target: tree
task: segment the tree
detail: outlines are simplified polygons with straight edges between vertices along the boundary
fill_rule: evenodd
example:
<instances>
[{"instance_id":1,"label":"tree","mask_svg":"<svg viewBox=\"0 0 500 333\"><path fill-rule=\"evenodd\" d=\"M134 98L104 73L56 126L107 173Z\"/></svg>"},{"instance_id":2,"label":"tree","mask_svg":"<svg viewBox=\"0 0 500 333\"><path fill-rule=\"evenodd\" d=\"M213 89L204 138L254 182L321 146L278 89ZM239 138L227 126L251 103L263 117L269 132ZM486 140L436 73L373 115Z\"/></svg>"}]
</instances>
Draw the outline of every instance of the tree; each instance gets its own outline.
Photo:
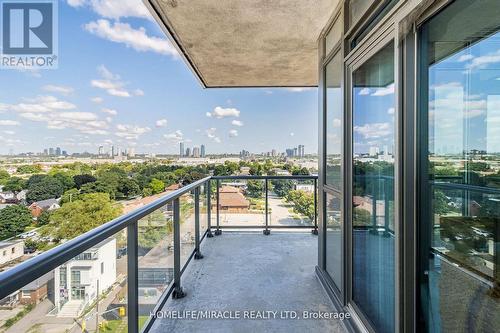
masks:
<instances>
[{"instance_id":1,"label":"tree","mask_svg":"<svg viewBox=\"0 0 500 333\"><path fill-rule=\"evenodd\" d=\"M5 170L4 169L0 169L0 184L4 184L8 181L10 177L9 173Z\"/></svg>"},{"instance_id":2,"label":"tree","mask_svg":"<svg viewBox=\"0 0 500 333\"><path fill-rule=\"evenodd\" d=\"M0 240L12 237L24 231L24 229L32 223L32 217L30 211L25 207L21 205L12 205L0 210Z\"/></svg>"},{"instance_id":3,"label":"tree","mask_svg":"<svg viewBox=\"0 0 500 333\"><path fill-rule=\"evenodd\" d=\"M53 198L57 198L61 196L64 191L64 187L59 181L52 177L48 176L41 181L28 188L28 191L26 197L27 202L30 203L37 201Z\"/></svg>"},{"instance_id":4,"label":"tree","mask_svg":"<svg viewBox=\"0 0 500 333\"><path fill-rule=\"evenodd\" d=\"M65 191L61 198L60 204L63 205L64 203L71 202L75 200L79 200L80 198L80 191L77 189L72 189Z\"/></svg>"},{"instance_id":5,"label":"tree","mask_svg":"<svg viewBox=\"0 0 500 333\"><path fill-rule=\"evenodd\" d=\"M93 176L89 174L80 174L82 175L77 175L73 176L73 180L77 189L80 189L82 185L89 183L95 182L97 179Z\"/></svg>"},{"instance_id":6,"label":"tree","mask_svg":"<svg viewBox=\"0 0 500 333\"><path fill-rule=\"evenodd\" d=\"M42 168L41 165L37 164L33 165L22 165L17 168L16 172L20 174L31 174L38 173L42 172Z\"/></svg>"},{"instance_id":7,"label":"tree","mask_svg":"<svg viewBox=\"0 0 500 333\"><path fill-rule=\"evenodd\" d=\"M50 233L55 239L71 239L103 224L117 217L121 214L121 207L113 204L108 194L104 193L92 193L82 195L79 200L74 201L63 204L62 207L52 212L49 225L51 230Z\"/></svg>"},{"instance_id":8,"label":"tree","mask_svg":"<svg viewBox=\"0 0 500 333\"><path fill-rule=\"evenodd\" d=\"M293 181L285 180L274 180L273 179L272 184L274 187L274 191L278 196L282 197L286 197L289 192L293 189L294 185Z\"/></svg>"},{"instance_id":9,"label":"tree","mask_svg":"<svg viewBox=\"0 0 500 333\"><path fill-rule=\"evenodd\" d=\"M163 192L165 189L165 183L162 181L155 178L153 178L150 182L148 186L152 190L152 194L157 194Z\"/></svg>"},{"instance_id":10,"label":"tree","mask_svg":"<svg viewBox=\"0 0 500 333\"><path fill-rule=\"evenodd\" d=\"M26 186L26 181L20 178L16 177L11 177L5 184L3 189L4 191L19 192L23 190Z\"/></svg>"},{"instance_id":11,"label":"tree","mask_svg":"<svg viewBox=\"0 0 500 333\"><path fill-rule=\"evenodd\" d=\"M52 175L52 177L60 183L65 191L75 187L76 186L74 180L73 181L73 176L66 172L58 172Z\"/></svg>"},{"instance_id":12,"label":"tree","mask_svg":"<svg viewBox=\"0 0 500 333\"><path fill-rule=\"evenodd\" d=\"M308 192L297 190L293 190L288 193L287 197L287 201L294 203L294 210L298 213L306 216L312 220L315 214L314 199L314 194Z\"/></svg>"},{"instance_id":13,"label":"tree","mask_svg":"<svg viewBox=\"0 0 500 333\"><path fill-rule=\"evenodd\" d=\"M113 185L100 180L95 181L97 182L87 183L83 185L82 185L80 190L82 194L99 193L106 193L108 194L110 198L114 199L116 196L116 189Z\"/></svg>"},{"instance_id":14,"label":"tree","mask_svg":"<svg viewBox=\"0 0 500 333\"><path fill-rule=\"evenodd\" d=\"M128 198L132 197L137 196L141 193L141 191L138 185L133 179L125 178L124 179L120 179L118 183L117 188L116 196L120 198Z\"/></svg>"},{"instance_id":15,"label":"tree","mask_svg":"<svg viewBox=\"0 0 500 333\"><path fill-rule=\"evenodd\" d=\"M37 226L43 226L49 224L50 220L50 212L48 211L43 211L39 217L38 215L37 222Z\"/></svg>"},{"instance_id":16,"label":"tree","mask_svg":"<svg viewBox=\"0 0 500 333\"><path fill-rule=\"evenodd\" d=\"M255 198L259 198L262 197L264 190L264 184L262 181L256 180L249 180L247 183L247 187L246 191L249 197Z\"/></svg>"}]
</instances>

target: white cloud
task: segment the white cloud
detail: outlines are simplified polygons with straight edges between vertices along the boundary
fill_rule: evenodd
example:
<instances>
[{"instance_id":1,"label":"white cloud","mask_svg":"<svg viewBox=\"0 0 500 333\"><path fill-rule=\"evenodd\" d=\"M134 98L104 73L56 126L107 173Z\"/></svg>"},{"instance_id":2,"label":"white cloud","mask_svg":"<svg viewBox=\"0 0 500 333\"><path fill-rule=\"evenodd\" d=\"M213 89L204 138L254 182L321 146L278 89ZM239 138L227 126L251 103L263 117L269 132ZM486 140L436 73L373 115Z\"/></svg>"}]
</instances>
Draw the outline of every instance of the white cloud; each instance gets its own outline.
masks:
<instances>
[{"instance_id":1,"label":"white cloud","mask_svg":"<svg viewBox=\"0 0 500 333\"><path fill-rule=\"evenodd\" d=\"M104 90L110 95L118 97L130 97L133 95L123 87L127 84L122 81L119 75L114 74L110 71L103 65L98 67L98 71L102 79L97 79L91 80L91 86ZM143 94L142 90L136 88L134 94L138 96L142 93Z\"/></svg>"},{"instance_id":2,"label":"white cloud","mask_svg":"<svg viewBox=\"0 0 500 333\"><path fill-rule=\"evenodd\" d=\"M11 120L0 120L0 126L16 126L20 125L20 122Z\"/></svg>"},{"instance_id":3,"label":"white cloud","mask_svg":"<svg viewBox=\"0 0 500 333\"><path fill-rule=\"evenodd\" d=\"M292 131L290 134L291 138L292 137L295 135Z\"/></svg>"},{"instance_id":4,"label":"white cloud","mask_svg":"<svg viewBox=\"0 0 500 333\"><path fill-rule=\"evenodd\" d=\"M73 93L74 91L73 87L54 85L46 85L42 87L42 89L48 92L58 93L64 95L69 95Z\"/></svg>"},{"instance_id":5,"label":"white cloud","mask_svg":"<svg viewBox=\"0 0 500 333\"><path fill-rule=\"evenodd\" d=\"M103 111L101 112L108 114L112 116L115 116L119 113L116 110L107 108L104 108L100 110Z\"/></svg>"},{"instance_id":6,"label":"white cloud","mask_svg":"<svg viewBox=\"0 0 500 333\"><path fill-rule=\"evenodd\" d=\"M140 89L136 89L135 91L134 89L134 95L137 96L144 96L144 91Z\"/></svg>"},{"instance_id":7,"label":"white cloud","mask_svg":"<svg viewBox=\"0 0 500 333\"><path fill-rule=\"evenodd\" d=\"M333 120L333 127L337 127L335 128L341 127L342 121L341 123L341 119L335 118Z\"/></svg>"},{"instance_id":8,"label":"white cloud","mask_svg":"<svg viewBox=\"0 0 500 333\"><path fill-rule=\"evenodd\" d=\"M99 20L91 22L85 25L85 29L89 32L101 38L114 42L123 44L130 48L140 52L150 52L177 57L178 55L176 50L167 39L153 36L148 36L144 27L142 27L135 29L127 23L115 22L113 23L104 19L99 19Z\"/></svg>"},{"instance_id":9,"label":"white cloud","mask_svg":"<svg viewBox=\"0 0 500 333\"><path fill-rule=\"evenodd\" d=\"M183 141L183 134L181 130L177 130L177 131L168 134L164 134L163 137L166 139L177 143Z\"/></svg>"},{"instance_id":10,"label":"white cloud","mask_svg":"<svg viewBox=\"0 0 500 333\"><path fill-rule=\"evenodd\" d=\"M128 140L136 140L142 135L152 130L148 127L142 127L134 125L117 124L116 127L117 131L115 133L116 136L127 139Z\"/></svg>"},{"instance_id":11,"label":"white cloud","mask_svg":"<svg viewBox=\"0 0 500 333\"><path fill-rule=\"evenodd\" d=\"M211 113L209 112L206 113L207 117L211 117L219 119L229 117L238 117L240 116L240 112L238 109L234 108L223 108L217 105Z\"/></svg>"},{"instance_id":12,"label":"white cloud","mask_svg":"<svg viewBox=\"0 0 500 333\"><path fill-rule=\"evenodd\" d=\"M471 58L472 61L466 66L470 69L482 69L487 67L488 65L500 63L500 50L486 55Z\"/></svg>"},{"instance_id":13,"label":"white cloud","mask_svg":"<svg viewBox=\"0 0 500 333\"><path fill-rule=\"evenodd\" d=\"M10 135L15 135L16 133L15 131L9 130L4 130L3 133Z\"/></svg>"},{"instance_id":14,"label":"white cloud","mask_svg":"<svg viewBox=\"0 0 500 333\"><path fill-rule=\"evenodd\" d=\"M470 54L466 54L459 56L458 61L459 62L464 62L470 60L474 58L474 56Z\"/></svg>"},{"instance_id":15,"label":"white cloud","mask_svg":"<svg viewBox=\"0 0 500 333\"><path fill-rule=\"evenodd\" d=\"M388 109L387 112L389 115L393 115L395 112L395 108L392 107Z\"/></svg>"},{"instance_id":16,"label":"white cloud","mask_svg":"<svg viewBox=\"0 0 500 333\"><path fill-rule=\"evenodd\" d=\"M295 87L291 88L287 88L287 91L292 92L302 92L311 90L314 88L308 87Z\"/></svg>"},{"instance_id":17,"label":"white cloud","mask_svg":"<svg viewBox=\"0 0 500 333\"><path fill-rule=\"evenodd\" d=\"M242 121L237 120L233 120L231 123L232 125L240 127L244 125Z\"/></svg>"},{"instance_id":18,"label":"white cloud","mask_svg":"<svg viewBox=\"0 0 500 333\"><path fill-rule=\"evenodd\" d=\"M238 135L238 131L234 129L233 129L229 131L229 137L237 137Z\"/></svg>"},{"instance_id":19,"label":"white cloud","mask_svg":"<svg viewBox=\"0 0 500 333\"><path fill-rule=\"evenodd\" d=\"M391 126L387 121L383 123L374 123L366 124L362 126L354 126L354 132L358 133L366 139L371 139L383 137L391 135L393 132Z\"/></svg>"},{"instance_id":20,"label":"white cloud","mask_svg":"<svg viewBox=\"0 0 500 333\"><path fill-rule=\"evenodd\" d=\"M392 94L394 94L394 83L391 83L393 84L389 84L387 87L379 88L375 89L375 92L371 94L373 95L371 96L386 96Z\"/></svg>"},{"instance_id":21,"label":"white cloud","mask_svg":"<svg viewBox=\"0 0 500 333\"><path fill-rule=\"evenodd\" d=\"M167 124L167 119L160 119L155 122L156 127L165 127Z\"/></svg>"},{"instance_id":22,"label":"white cloud","mask_svg":"<svg viewBox=\"0 0 500 333\"><path fill-rule=\"evenodd\" d=\"M94 97L90 99L92 100L91 101L97 104L99 104L103 102L104 101L103 98L99 97Z\"/></svg>"},{"instance_id":23,"label":"white cloud","mask_svg":"<svg viewBox=\"0 0 500 333\"><path fill-rule=\"evenodd\" d=\"M101 16L113 19L118 19L124 17L135 17L148 19L152 19L151 15L141 1L133 0L122 0L118 1L114 0L67 0L68 4L73 7L89 6L94 11Z\"/></svg>"},{"instance_id":24,"label":"white cloud","mask_svg":"<svg viewBox=\"0 0 500 333\"><path fill-rule=\"evenodd\" d=\"M213 140L215 141L213 142L220 143L221 143L221 139L219 137L215 137Z\"/></svg>"},{"instance_id":25,"label":"white cloud","mask_svg":"<svg viewBox=\"0 0 500 333\"><path fill-rule=\"evenodd\" d=\"M220 138L216 135L216 128L212 128L214 127L207 129L205 132L207 137L217 143L219 143L221 142Z\"/></svg>"},{"instance_id":26,"label":"white cloud","mask_svg":"<svg viewBox=\"0 0 500 333\"><path fill-rule=\"evenodd\" d=\"M359 92L358 94L361 95L369 95L370 93L370 88L362 88Z\"/></svg>"}]
</instances>

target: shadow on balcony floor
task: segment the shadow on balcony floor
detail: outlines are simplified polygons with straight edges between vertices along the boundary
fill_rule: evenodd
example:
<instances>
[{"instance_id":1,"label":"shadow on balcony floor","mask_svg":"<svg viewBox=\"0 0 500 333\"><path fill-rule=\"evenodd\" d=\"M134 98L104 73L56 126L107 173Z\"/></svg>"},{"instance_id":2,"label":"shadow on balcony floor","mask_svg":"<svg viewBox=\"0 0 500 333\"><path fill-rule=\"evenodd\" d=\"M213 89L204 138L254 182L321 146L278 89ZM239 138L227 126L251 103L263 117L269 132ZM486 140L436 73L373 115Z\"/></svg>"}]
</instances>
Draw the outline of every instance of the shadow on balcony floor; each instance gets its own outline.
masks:
<instances>
[{"instance_id":1,"label":"shadow on balcony floor","mask_svg":"<svg viewBox=\"0 0 500 333\"><path fill-rule=\"evenodd\" d=\"M238 320L224 319L202 319L195 320L158 318L150 331L155 332L322 332L345 332L339 320L301 319L303 311L330 312L335 311L315 275L314 268L317 262L317 237L308 233L290 233L273 231L270 236L265 236L260 233L237 233L225 232L223 235L205 239L202 244L204 259L192 261L184 273L182 282L186 297L179 300L168 300L163 310L168 311L214 310L219 311L239 311L242 318L245 311L277 311L277 319L242 319ZM280 311L296 311L299 319L291 320L280 319Z\"/></svg>"}]
</instances>

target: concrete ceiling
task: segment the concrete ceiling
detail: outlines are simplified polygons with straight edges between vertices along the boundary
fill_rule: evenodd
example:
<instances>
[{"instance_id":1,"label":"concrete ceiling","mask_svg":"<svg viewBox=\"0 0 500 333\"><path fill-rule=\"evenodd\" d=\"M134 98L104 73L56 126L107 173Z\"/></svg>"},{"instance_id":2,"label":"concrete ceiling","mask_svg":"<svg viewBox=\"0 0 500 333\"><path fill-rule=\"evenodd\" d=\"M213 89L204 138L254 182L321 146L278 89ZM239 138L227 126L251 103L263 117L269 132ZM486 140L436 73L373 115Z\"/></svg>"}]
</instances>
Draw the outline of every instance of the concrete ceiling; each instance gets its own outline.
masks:
<instances>
[{"instance_id":1,"label":"concrete ceiling","mask_svg":"<svg viewBox=\"0 0 500 333\"><path fill-rule=\"evenodd\" d=\"M176 46L183 57L205 87L283 87L318 86L318 58L317 41L320 33L333 13L339 0L146 0L148 6Z\"/></svg>"}]
</instances>

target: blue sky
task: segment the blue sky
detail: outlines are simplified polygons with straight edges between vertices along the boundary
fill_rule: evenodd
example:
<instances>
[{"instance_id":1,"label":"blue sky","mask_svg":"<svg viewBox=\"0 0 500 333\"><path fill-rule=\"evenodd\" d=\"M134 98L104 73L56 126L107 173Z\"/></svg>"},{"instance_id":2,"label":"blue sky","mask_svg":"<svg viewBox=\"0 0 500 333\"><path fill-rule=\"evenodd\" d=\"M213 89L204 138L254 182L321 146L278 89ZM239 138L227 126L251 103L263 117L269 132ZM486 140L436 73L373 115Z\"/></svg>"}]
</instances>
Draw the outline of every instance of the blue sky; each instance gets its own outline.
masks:
<instances>
[{"instance_id":1,"label":"blue sky","mask_svg":"<svg viewBox=\"0 0 500 333\"><path fill-rule=\"evenodd\" d=\"M178 153L178 141L184 141L186 146L206 145L208 153L238 152L242 149L258 152L274 150L282 151L286 148L304 144L307 153L317 152L317 89L202 89L199 83L166 39L157 25L149 16L141 0L59 0L59 67L55 70L22 71L18 70L2 70L0 84L0 152L5 155L11 149L15 152L41 152L43 148L59 146L68 152L97 151L98 146L135 147L136 152Z\"/></svg>"}]
</instances>

